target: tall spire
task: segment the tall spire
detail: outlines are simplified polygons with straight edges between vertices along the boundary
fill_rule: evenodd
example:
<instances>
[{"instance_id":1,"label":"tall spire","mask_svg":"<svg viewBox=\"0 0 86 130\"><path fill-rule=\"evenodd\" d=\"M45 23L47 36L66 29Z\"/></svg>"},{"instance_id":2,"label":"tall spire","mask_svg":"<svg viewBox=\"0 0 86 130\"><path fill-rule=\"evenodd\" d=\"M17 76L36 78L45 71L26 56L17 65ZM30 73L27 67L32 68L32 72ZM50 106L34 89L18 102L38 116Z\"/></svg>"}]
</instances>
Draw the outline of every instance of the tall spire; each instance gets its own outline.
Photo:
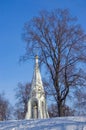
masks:
<instances>
[{"instance_id":1,"label":"tall spire","mask_svg":"<svg viewBox=\"0 0 86 130\"><path fill-rule=\"evenodd\" d=\"M49 117L46 104L45 98L45 94L42 81L40 72L38 62L38 56L36 56L35 59L35 67L33 76L31 88L30 97L28 101L28 110L26 114L26 119L28 119L35 118L35 119L39 118L43 119L41 118L48 118Z\"/></svg>"},{"instance_id":2,"label":"tall spire","mask_svg":"<svg viewBox=\"0 0 86 130\"><path fill-rule=\"evenodd\" d=\"M32 84L31 89L33 90L34 89L38 89L39 85L40 87L44 93L44 90L43 85L40 72L39 67L38 60L38 56L36 56L35 59L35 67L33 76L32 80Z\"/></svg>"}]
</instances>

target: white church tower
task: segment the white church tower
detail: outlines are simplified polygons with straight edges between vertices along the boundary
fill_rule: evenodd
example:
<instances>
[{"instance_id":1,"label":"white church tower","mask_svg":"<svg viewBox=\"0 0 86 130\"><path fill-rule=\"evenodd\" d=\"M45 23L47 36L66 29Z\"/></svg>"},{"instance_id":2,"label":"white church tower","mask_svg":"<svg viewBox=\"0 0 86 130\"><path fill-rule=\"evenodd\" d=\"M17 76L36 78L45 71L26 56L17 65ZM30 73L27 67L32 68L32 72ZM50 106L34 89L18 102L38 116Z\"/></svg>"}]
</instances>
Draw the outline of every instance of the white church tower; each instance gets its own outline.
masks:
<instances>
[{"instance_id":1,"label":"white church tower","mask_svg":"<svg viewBox=\"0 0 86 130\"><path fill-rule=\"evenodd\" d=\"M26 115L26 119L30 119L34 118L35 119L40 118L38 119L48 118L49 117L47 107L46 105L45 94L42 81L39 69L38 62L38 56L36 56L35 63L35 68L33 77L32 81L31 90L28 102L28 106L26 107L28 107Z\"/></svg>"}]
</instances>

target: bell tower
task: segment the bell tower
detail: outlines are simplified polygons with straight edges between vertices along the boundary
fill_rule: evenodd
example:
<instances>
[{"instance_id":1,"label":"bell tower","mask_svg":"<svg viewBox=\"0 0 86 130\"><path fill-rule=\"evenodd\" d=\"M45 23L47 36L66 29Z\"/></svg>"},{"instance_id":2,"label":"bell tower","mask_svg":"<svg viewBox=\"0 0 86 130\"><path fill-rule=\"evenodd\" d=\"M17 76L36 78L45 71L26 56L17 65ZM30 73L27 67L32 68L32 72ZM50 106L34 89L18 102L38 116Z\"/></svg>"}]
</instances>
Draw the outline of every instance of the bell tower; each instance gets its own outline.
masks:
<instances>
[{"instance_id":1,"label":"bell tower","mask_svg":"<svg viewBox=\"0 0 86 130\"><path fill-rule=\"evenodd\" d=\"M40 119L47 118L49 117L47 107L45 98L45 94L42 81L40 72L38 62L38 56L36 56L35 59L35 66L32 82L31 89L29 98L28 103L28 107L27 105L28 109L27 107L26 119L33 119L31 118L35 119L39 118Z\"/></svg>"}]
</instances>

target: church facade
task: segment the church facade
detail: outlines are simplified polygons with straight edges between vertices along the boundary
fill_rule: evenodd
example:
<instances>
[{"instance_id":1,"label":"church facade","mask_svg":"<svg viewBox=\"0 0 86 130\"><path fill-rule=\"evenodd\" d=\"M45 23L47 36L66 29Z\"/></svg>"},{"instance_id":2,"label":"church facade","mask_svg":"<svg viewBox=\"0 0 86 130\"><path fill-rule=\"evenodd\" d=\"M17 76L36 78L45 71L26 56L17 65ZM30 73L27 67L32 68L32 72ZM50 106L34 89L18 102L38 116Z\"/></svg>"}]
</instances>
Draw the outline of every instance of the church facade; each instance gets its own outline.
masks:
<instances>
[{"instance_id":1,"label":"church facade","mask_svg":"<svg viewBox=\"0 0 86 130\"><path fill-rule=\"evenodd\" d=\"M24 118L29 119L33 119L31 118L35 119L39 118L40 119L47 118L49 117L47 107L45 98L45 94L42 81L40 72L38 62L38 56L36 56L35 61L35 66L32 82L31 89L29 98L28 103L26 117Z\"/></svg>"}]
</instances>

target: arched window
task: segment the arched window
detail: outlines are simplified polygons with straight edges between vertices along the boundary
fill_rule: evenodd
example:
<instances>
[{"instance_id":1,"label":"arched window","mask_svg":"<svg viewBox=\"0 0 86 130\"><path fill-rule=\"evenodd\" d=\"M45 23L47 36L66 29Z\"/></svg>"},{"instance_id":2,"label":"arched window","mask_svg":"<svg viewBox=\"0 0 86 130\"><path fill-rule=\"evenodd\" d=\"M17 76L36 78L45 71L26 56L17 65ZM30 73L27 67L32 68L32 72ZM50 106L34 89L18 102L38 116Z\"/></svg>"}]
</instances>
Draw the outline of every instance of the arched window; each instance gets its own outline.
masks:
<instances>
[{"instance_id":1,"label":"arched window","mask_svg":"<svg viewBox=\"0 0 86 130\"><path fill-rule=\"evenodd\" d=\"M38 102L36 101L32 101L32 118L33 118L37 119L38 117Z\"/></svg>"}]
</instances>

